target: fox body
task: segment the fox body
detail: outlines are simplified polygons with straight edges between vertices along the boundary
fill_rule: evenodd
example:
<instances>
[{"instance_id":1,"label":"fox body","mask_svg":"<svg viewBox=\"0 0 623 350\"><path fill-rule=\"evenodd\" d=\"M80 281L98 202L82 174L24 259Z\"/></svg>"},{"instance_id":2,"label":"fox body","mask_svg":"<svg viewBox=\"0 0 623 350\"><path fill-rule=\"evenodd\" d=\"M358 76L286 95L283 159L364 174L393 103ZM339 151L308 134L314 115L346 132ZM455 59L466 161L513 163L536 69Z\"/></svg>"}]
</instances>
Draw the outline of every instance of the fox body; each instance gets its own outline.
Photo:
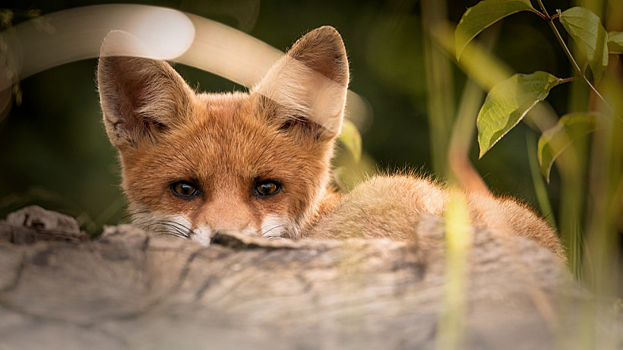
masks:
<instances>
[{"instance_id":1,"label":"fox body","mask_svg":"<svg viewBox=\"0 0 623 350\"><path fill-rule=\"evenodd\" d=\"M349 75L347 55L340 35L332 27L321 27L302 37L269 71L262 81L247 93L207 94L194 92L167 62L135 57L101 56L98 69L98 83L106 130L113 145L118 149L122 167L123 186L134 223L148 230L189 238L207 246L221 232L234 231L274 238L299 238L382 237L400 240L413 238L417 221L421 215L443 215L447 197L446 190L430 180L414 176L379 176L371 178L346 195L336 193L329 185L331 161L335 141L342 125ZM562 252L554 232L530 210L512 200L494 198L490 195L468 194L473 223L532 238L558 254Z\"/></svg>"}]
</instances>

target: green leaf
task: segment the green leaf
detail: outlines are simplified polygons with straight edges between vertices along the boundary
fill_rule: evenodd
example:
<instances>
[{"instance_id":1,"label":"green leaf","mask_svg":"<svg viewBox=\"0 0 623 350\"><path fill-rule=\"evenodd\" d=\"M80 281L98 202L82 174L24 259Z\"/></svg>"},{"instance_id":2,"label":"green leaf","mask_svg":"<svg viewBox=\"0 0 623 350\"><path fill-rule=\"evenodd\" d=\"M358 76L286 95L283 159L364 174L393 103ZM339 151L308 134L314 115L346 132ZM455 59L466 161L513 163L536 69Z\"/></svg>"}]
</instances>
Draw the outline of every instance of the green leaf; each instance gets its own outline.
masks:
<instances>
[{"instance_id":1,"label":"green leaf","mask_svg":"<svg viewBox=\"0 0 623 350\"><path fill-rule=\"evenodd\" d=\"M512 14L522 11L532 11L533 8L529 0L483 0L474 6L467 9L456 28L455 35L455 40L456 58L459 59L464 49L471 40L478 34L485 29L501 19Z\"/></svg>"},{"instance_id":2,"label":"green leaf","mask_svg":"<svg viewBox=\"0 0 623 350\"><path fill-rule=\"evenodd\" d=\"M560 14L560 21L567 31L578 45L581 50L586 54L594 77L596 81L601 78L604 68L608 63L607 33L601 23L600 18L588 9L581 7L574 7L565 11Z\"/></svg>"},{"instance_id":3,"label":"green leaf","mask_svg":"<svg viewBox=\"0 0 623 350\"><path fill-rule=\"evenodd\" d=\"M353 157L356 163L360 162L362 151L362 145L361 136L355 125L347 119L344 119L341 132L338 139L346 148Z\"/></svg>"},{"instance_id":4,"label":"green leaf","mask_svg":"<svg viewBox=\"0 0 623 350\"><path fill-rule=\"evenodd\" d=\"M494 86L489 93L477 117L478 139L481 157L508 132L518 124L532 107L547 97L550 90L564 81L546 72L538 71L532 74L516 74Z\"/></svg>"},{"instance_id":5,"label":"green leaf","mask_svg":"<svg viewBox=\"0 0 623 350\"><path fill-rule=\"evenodd\" d=\"M557 125L543 133L538 142L537 154L541 172L548 182L552 165L557 157L574 141L598 129L600 116L596 113L574 113L563 116L558 122Z\"/></svg>"},{"instance_id":6,"label":"green leaf","mask_svg":"<svg viewBox=\"0 0 623 350\"><path fill-rule=\"evenodd\" d=\"M608 42L607 40L609 54L610 53L615 54L623 54L623 32L609 32L608 35Z\"/></svg>"}]
</instances>

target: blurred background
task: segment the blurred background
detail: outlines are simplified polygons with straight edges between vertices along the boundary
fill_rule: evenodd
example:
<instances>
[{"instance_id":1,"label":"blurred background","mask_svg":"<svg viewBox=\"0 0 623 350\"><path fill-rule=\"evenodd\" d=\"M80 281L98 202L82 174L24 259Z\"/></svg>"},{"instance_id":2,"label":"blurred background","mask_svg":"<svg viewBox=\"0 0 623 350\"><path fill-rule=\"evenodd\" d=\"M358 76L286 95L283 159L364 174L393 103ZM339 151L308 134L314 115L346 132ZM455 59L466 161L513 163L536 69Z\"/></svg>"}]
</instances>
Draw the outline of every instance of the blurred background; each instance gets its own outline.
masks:
<instances>
[{"instance_id":1,"label":"blurred background","mask_svg":"<svg viewBox=\"0 0 623 350\"><path fill-rule=\"evenodd\" d=\"M398 171L410 169L442 179L447 175L431 156L433 136L429 117L426 72L423 3L412 0L368 1L361 0L339 1L181 0L137 1L133 3L169 7L215 20L245 32L281 50L285 50L304 33L321 25L333 25L342 35L349 54L352 80L350 88L367 102L371 112L358 126L362 135L364 153L362 171L353 171L347 181L350 186L368 171ZM78 217L85 230L95 234L103 224L115 224L123 220L125 203L119 187L120 173L115 151L108 141L102 121L95 81L96 59L90 59L62 65L42 72L21 81L18 97L0 121L0 217L27 204L37 204ZM498 35L491 51L516 72L525 73L542 70L563 78L572 75L568 61L545 22L532 13L519 13L506 19L494 29ZM475 136L471 138L470 159L494 193L516 196L536 208L537 204L528 160L526 139L535 144L539 134L523 124L511 132L479 161ZM11 10L12 18L3 17L4 29L21 22L38 13L42 15L74 7L114 2L86 0L4 0L2 7ZM191 85L203 91L228 92L246 88L205 72L179 64L175 66ZM459 101L466 79L452 55L446 55L451 83L445 90L453 111L459 110ZM476 4L477 0L447 1L445 12L450 23L456 24L467 8ZM567 109L569 86L561 86L552 91L548 100L559 116ZM559 176L554 168L551 181L546 189L555 209L559 200ZM571 4L565 1L546 1L551 14L558 8L569 8ZM337 162L350 163L348 155L343 152Z\"/></svg>"}]
</instances>

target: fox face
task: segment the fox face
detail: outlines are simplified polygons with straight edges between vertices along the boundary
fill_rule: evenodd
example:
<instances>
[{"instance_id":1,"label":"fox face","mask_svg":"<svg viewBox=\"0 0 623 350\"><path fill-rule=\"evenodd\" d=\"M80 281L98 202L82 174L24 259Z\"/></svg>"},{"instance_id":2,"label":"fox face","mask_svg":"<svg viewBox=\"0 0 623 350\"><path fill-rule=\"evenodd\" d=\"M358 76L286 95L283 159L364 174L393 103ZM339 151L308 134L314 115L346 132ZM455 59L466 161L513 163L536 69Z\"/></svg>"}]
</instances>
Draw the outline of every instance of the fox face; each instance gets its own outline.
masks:
<instances>
[{"instance_id":1,"label":"fox face","mask_svg":"<svg viewBox=\"0 0 623 350\"><path fill-rule=\"evenodd\" d=\"M323 27L306 34L274 65L261 82L247 93L209 94L194 92L168 63L144 58L101 55L98 68L98 85L106 130L111 142L118 150L122 167L122 186L129 202L129 209L134 223L148 230L193 239L207 246L220 232L233 231L268 237L296 237L313 219L326 197L334 141L341 128L348 82L348 63L343 43L337 31L330 27Z\"/></svg>"}]
</instances>

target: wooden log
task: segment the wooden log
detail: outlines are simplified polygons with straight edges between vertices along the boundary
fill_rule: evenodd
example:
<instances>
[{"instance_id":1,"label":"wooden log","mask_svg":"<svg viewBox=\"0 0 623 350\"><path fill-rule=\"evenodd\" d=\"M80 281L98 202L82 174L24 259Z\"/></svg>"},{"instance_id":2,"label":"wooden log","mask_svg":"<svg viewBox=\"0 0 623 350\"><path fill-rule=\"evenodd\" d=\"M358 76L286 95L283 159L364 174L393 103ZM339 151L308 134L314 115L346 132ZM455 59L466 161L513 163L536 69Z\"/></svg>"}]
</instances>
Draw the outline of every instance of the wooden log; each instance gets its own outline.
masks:
<instances>
[{"instance_id":1,"label":"wooden log","mask_svg":"<svg viewBox=\"0 0 623 350\"><path fill-rule=\"evenodd\" d=\"M433 349L444 328L440 324L451 312L443 296L446 291L443 219L424 216L418 223L418 240L410 243L382 240L310 241L273 241L227 233L218 245L203 247L191 241L146 233L130 225L108 227L98 240L84 242L68 239L27 241L15 239L16 235L42 235L35 228L0 222L0 349L45 348L49 349L174 348L248 349ZM474 230L467 268L468 285L464 295L467 305L462 343L465 349L546 349L571 343L583 306L594 305L591 296L572 279L564 266L551 252L524 238L507 236L487 230ZM616 343L616 334L623 330L621 315L610 308L600 313L600 320L588 326L601 330L600 334Z\"/></svg>"}]
</instances>

